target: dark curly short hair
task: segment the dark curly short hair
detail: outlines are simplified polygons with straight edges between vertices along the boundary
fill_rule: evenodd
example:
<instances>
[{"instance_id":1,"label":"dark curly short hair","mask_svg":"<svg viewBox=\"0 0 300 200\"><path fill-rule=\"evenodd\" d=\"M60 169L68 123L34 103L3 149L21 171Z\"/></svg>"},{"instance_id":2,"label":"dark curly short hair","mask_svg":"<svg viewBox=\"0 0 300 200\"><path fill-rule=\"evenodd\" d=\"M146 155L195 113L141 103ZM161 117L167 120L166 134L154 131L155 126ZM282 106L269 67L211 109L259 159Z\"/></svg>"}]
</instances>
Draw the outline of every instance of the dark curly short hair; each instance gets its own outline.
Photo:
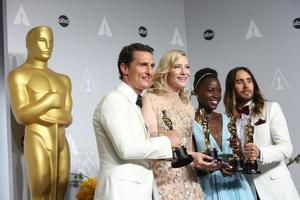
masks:
<instances>
[{"instance_id":1,"label":"dark curly short hair","mask_svg":"<svg viewBox=\"0 0 300 200\"><path fill-rule=\"evenodd\" d=\"M218 74L216 70L209 68L203 68L199 70L195 73L194 80L193 84L194 90L195 91L200 82L206 79L207 78L211 77L216 78L218 78Z\"/></svg>"},{"instance_id":2,"label":"dark curly short hair","mask_svg":"<svg viewBox=\"0 0 300 200\"><path fill-rule=\"evenodd\" d=\"M123 63L128 66L134 59L133 55L135 51L142 51L151 53L153 56L154 51L155 50L151 47L147 45L140 43L133 43L129 45L123 47L119 55L118 61L118 65L119 77L122 81L123 77L120 67L122 63Z\"/></svg>"}]
</instances>

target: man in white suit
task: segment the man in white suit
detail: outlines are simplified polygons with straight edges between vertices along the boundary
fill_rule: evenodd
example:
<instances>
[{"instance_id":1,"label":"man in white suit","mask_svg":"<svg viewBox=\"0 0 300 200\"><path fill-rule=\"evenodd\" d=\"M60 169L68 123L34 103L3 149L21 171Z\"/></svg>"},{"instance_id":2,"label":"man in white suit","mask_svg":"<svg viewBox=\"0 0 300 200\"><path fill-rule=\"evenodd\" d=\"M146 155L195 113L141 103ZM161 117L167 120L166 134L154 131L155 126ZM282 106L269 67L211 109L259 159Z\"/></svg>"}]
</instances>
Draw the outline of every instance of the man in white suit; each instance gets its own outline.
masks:
<instances>
[{"instance_id":1,"label":"man in white suit","mask_svg":"<svg viewBox=\"0 0 300 200\"><path fill-rule=\"evenodd\" d=\"M288 169L284 161L292 156L292 146L286 121L282 111L278 103L274 102L268 102L264 100L257 83L253 75L249 69L245 67L238 67L231 70L228 74L226 80L226 88L224 96L224 102L227 114L230 115L239 116L237 123L237 131L241 139L236 141L235 148L239 148L244 147L243 151L246 157L253 157L258 159L258 167L262 174L249 175L248 179L251 185L255 187L254 192L256 193L257 199L266 200L299 200L299 196ZM253 143L245 143L245 137L243 133L244 128L249 118L251 118L252 124L254 127Z\"/></svg>"},{"instance_id":2,"label":"man in white suit","mask_svg":"<svg viewBox=\"0 0 300 200\"><path fill-rule=\"evenodd\" d=\"M96 107L93 120L94 127L100 159L100 172L97 186L94 200L145 200L158 199L153 175L149 165L149 159L161 159L172 158L172 147L180 146L180 139L175 132L170 131L161 137L150 138L147 131L140 109L140 94L144 89L148 88L151 80L154 66L153 53L153 49L149 46L139 43L136 43L123 47L119 55L118 66L121 82L116 89L107 94Z\"/></svg>"}]
</instances>

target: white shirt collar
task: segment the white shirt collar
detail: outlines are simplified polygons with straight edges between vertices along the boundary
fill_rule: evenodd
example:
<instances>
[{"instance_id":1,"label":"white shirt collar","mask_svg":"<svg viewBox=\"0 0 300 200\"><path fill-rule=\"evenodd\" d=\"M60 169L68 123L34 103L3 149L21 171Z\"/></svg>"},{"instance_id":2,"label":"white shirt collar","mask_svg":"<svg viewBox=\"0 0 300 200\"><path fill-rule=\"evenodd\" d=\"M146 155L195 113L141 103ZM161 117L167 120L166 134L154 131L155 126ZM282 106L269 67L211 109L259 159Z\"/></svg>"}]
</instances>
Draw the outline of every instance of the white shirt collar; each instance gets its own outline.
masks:
<instances>
[{"instance_id":1,"label":"white shirt collar","mask_svg":"<svg viewBox=\"0 0 300 200\"><path fill-rule=\"evenodd\" d=\"M133 103L134 104L136 103L137 97L138 96L135 92L129 85L122 81L121 82L117 87L117 91L118 90L125 96L129 99L129 101Z\"/></svg>"}]
</instances>

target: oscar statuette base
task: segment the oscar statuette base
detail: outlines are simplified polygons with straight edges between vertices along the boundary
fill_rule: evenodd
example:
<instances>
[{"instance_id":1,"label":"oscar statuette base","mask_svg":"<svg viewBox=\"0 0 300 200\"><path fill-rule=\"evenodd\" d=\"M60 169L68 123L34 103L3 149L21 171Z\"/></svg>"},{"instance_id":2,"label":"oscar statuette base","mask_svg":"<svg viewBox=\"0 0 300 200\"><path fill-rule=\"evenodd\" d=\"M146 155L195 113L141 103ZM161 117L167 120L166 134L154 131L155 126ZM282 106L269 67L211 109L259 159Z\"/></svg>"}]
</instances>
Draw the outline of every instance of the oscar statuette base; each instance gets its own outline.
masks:
<instances>
[{"instance_id":1,"label":"oscar statuette base","mask_svg":"<svg viewBox=\"0 0 300 200\"><path fill-rule=\"evenodd\" d=\"M245 174L258 174L262 173L258 170L258 167L257 160L246 160L244 166L242 173Z\"/></svg>"},{"instance_id":2,"label":"oscar statuette base","mask_svg":"<svg viewBox=\"0 0 300 200\"><path fill-rule=\"evenodd\" d=\"M244 171L243 166L243 159L242 161L241 157L235 155L235 156L229 158L229 164L232 168L232 172L242 172Z\"/></svg>"},{"instance_id":3,"label":"oscar statuette base","mask_svg":"<svg viewBox=\"0 0 300 200\"><path fill-rule=\"evenodd\" d=\"M223 159L219 158L218 154L218 150L215 148L211 148L213 149L206 149L206 151L204 153L209 156L213 158L214 159L210 162L215 162L217 164L221 164L222 160Z\"/></svg>"},{"instance_id":4,"label":"oscar statuette base","mask_svg":"<svg viewBox=\"0 0 300 200\"><path fill-rule=\"evenodd\" d=\"M179 147L175 147L173 150L173 157L174 161L172 161L171 166L174 168L179 168L189 164L193 161L193 159L191 155L187 154L186 148L183 146Z\"/></svg>"}]
</instances>

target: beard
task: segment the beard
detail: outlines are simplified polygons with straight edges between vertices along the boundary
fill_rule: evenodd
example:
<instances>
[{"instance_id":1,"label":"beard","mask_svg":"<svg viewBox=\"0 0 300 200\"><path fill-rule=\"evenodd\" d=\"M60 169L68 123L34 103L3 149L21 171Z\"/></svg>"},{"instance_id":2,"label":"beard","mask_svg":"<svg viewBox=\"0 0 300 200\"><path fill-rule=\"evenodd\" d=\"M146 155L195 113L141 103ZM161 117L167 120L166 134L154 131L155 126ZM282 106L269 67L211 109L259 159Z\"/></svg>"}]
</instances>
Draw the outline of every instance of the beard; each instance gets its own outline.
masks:
<instances>
[{"instance_id":1,"label":"beard","mask_svg":"<svg viewBox=\"0 0 300 200\"><path fill-rule=\"evenodd\" d=\"M236 99L238 104L245 104L253 99L254 93L252 92L251 94L247 94L247 95L241 93L241 94L236 95Z\"/></svg>"}]
</instances>

